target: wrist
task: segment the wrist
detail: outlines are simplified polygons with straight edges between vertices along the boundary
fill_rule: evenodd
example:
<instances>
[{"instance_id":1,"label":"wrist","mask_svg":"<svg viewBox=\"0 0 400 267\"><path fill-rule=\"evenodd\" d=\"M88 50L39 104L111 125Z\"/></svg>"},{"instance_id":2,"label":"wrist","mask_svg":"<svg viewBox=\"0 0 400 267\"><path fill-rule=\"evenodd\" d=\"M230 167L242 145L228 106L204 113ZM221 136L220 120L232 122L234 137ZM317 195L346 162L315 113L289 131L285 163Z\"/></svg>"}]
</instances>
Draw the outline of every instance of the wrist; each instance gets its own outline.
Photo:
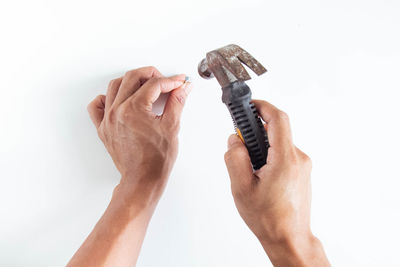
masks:
<instances>
[{"instance_id":1,"label":"wrist","mask_svg":"<svg viewBox=\"0 0 400 267\"><path fill-rule=\"evenodd\" d=\"M112 198L110 203L110 207L114 209L123 211L128 219L134 219L140 217L145 221L150 221L152 215L154 211L156 204L153 200L152 202L144 191L139 188L135 188L122 182L116 186L113 191Z\"/></svg>"},{"instance_id":2,"label":"wrist","mask_svg":"<svg viewBox=\"0 0 400 267\"><path fill-rule=\"evenodd\" d=\"M273 240L269 239L259 239L263 247L274 266L330 266L326 258L321 242L309 231L302 233L293 233L290 235L283 235L278 239Z\"/></svg>"}]
</instances>

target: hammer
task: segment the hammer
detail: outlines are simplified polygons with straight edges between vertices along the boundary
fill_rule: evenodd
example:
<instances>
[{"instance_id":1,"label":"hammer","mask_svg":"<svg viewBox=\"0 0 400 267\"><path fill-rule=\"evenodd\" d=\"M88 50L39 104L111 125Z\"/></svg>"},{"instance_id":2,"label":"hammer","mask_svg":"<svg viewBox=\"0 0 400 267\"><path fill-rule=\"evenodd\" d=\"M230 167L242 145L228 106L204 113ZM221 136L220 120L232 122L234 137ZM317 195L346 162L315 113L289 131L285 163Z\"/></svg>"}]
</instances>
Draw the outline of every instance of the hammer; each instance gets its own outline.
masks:
<instances>
[{"instance_id":1,"label":"hammer","mask_svg":"<svg viewBox=\"0 0 400 267\"><path fill-rule=\"evenodd\" d=\"M254 170L258 170L266 163L269 145L268 138L266 131L255 107L251 100L251 91L244 81L251 80L250 76L242 64L243 63L259 76L267 71L258 61L242 48L235 44L231 44L207 53L205 58L198 64L198 71L201 77L208 79L215 77L222 88L222 101L227 107L231 115L234 125L237 134L245 145L249 153L252 165Z\"/></svg>"}]
</instances>

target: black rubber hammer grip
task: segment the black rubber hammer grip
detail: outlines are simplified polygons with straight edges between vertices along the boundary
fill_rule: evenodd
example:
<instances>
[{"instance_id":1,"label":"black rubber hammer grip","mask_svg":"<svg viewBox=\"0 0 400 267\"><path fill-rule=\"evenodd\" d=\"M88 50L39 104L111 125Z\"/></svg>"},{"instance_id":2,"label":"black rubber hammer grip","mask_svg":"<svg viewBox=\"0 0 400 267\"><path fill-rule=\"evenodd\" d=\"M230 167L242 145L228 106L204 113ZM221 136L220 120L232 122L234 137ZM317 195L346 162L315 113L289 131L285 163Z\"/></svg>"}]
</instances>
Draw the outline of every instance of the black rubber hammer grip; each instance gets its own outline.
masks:
<instances>
[{"instance_id":1,"label":"black rubber hammer grip","mask_svg":"<svg viewBox=\"0 0 400 267\"><path fill-rule=\"evenodd\" d=\"M244 143L249 153L252 165L254 170L259 170L264 164L265 166L268 153L269 144L268 137L262 122L254 105L251 101L251 91L244 81L236 81L223 88L222 100L227 106L233 120L235 129L238 135Z\"/></svg>"}]
</instances>

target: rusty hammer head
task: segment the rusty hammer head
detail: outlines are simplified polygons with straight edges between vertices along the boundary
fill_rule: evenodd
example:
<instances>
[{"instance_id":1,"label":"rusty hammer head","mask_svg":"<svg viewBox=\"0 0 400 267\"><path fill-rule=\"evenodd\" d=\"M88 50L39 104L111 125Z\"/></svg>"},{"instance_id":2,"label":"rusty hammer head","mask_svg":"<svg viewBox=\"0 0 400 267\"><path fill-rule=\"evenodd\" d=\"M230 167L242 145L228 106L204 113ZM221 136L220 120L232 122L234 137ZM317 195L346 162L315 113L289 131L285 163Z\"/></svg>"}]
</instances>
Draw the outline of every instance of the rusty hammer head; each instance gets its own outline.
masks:
<instances>
[{"instance_id":1,"label":"rusty hammer head","mask_svg":"<svg viewBox=\"0 0 400 267\"><path fill-rule=\"evenodd\" d=\"M242 48L234 44L231 44L215 50L208 52L205 58L198 64L198 71L201 77L208 79L215 77L223 88L235 81L245 81L251 79L250 75L242 65L242 63L254 71L257 75L261 75L267 71L258 61Z\"/></svg>"}]
</instances>

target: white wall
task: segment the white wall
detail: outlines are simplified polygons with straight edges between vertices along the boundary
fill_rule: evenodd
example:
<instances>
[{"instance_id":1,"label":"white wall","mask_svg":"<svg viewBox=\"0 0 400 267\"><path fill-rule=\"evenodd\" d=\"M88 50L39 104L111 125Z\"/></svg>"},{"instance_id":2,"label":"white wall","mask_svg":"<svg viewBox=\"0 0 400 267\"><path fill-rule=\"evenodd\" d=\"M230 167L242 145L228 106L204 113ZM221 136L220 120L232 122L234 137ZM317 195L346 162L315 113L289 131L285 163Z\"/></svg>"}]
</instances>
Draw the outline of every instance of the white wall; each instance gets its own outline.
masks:
<instances>
[{"instance_id":1,"label":"white wall","mask_svg":"<svg viewBox=\"0 0 400 267\"><path fill-rule=\"evenodd\" d=\"M265 266L270 264L261 247L236 212L230 192L229 180L223 160L228 135L233 132L229 114L220 100L221 92L216 81L206 81L197 76L197 64L207 51L231 43L237 43L249 51L269 69L268 73L249 82L255 97L268 100L287 112L291 119L295 143L313 158L313 199L312 220L314 233L321 239L334 266L400 266L400 196L399 143L400 37L400 2L395 0L277 1L213 1L209 0L199 1L93 1L34 1L0 1L0 89L0 266L61 266L65 264L90 231L106 207L119 176L97 136L86 112L87 103L98 94L104 93L109 80L122 74L127 70L145 65L155 65L165 74L187 73L193 78L195 87L185 109L180 136L180 153L168 186L151 223L138 266Z\"/></svg>"}]
</instances>

